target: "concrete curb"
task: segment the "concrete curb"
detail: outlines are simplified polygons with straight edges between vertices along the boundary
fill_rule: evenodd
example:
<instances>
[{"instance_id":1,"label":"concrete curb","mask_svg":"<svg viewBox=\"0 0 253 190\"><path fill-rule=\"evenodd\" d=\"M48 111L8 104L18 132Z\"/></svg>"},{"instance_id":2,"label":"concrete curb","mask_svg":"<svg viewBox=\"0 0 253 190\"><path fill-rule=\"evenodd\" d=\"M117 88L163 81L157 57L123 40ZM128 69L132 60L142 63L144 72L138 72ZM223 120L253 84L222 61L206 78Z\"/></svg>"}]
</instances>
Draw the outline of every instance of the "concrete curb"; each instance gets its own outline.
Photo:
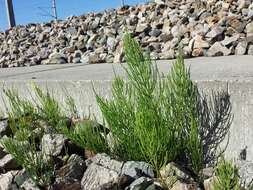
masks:
<instances>
[{"instance_id":1,"label":"concrete curb","mask_svg":"<svg viewBox=\"0 0 253 190\"><path fill-rule=\"evenodd\" d=\"M242 150L247 147L247 160L253 160L253 132L253 63L251 63L252 57L248 56L237 57L231 56L230 57L212 58L201 58L186 60L187 65L191 66L192 77L197 83L199 87L205 94L210 95L212 91L219 91L228 90L231 99L232 107L232 111L234 118L231 127L229 144L226 151L226 156L230 158L237 158ZM34 95L30 88L33 82L37 84L43 89L48 89L59 101L63 101L67 94L75 99L79 110L84 116L95 115L101 121L101 115L97 106L92 87L92 83L99 94L107 98L111 98L111 83L114 76L111 64L101 64L99 65L86 65L72 66L68 65L60 66L53 65L51 66L28 68L27 70L20 68L11 70L7 69L0 70L0 97L3 96L3 89L8 88L13 88L18 90L22 96L29 98ZM170 67L169 61L163 61L157 63L161 71L166 73ZM124 73L120 67L115 66L115 71L124 77ZM2 108L5 104L5 99L1 97L0 104Z\"/></svg>"}]
</instances>

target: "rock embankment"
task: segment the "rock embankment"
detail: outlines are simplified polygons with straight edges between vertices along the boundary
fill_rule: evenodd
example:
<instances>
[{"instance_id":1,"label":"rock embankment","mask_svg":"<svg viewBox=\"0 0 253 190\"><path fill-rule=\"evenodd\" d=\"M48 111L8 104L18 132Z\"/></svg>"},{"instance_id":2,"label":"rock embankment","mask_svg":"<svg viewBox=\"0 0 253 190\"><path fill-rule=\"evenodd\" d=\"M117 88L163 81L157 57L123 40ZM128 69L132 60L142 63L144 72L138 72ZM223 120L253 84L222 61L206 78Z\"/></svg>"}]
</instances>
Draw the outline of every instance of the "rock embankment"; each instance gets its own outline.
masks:
<instances>
[{"instance_id":1,"label":"rock embankment","mask_svg":"<svg viewBox=\"0 0 253 190\"><path fill-rule=\"evenodd\" d=\"M178 53L178 49L182 48L186 57L209 56L229 55L233 54L240 55L246 54L253 55L253 2L250 0L216 0L156 0L156 2L130 7L127 6L120 9L109 10L99 13L91 13L76 17L70 17L65 20L61 21L60 20L42 24L31 24L24 26L18 26L0 34L0 67L9 67L31 65L55 63L90 63L113 62L121 62L123 58L122 45L121 41L123 33L127 30L139 41L144 49L150 52L153 59L173 59Z\"/></svg>"},{"instance_id":2,"label":"rock embankment","mask_svg":"<svg viewBox=\"0 0 253 190\"><path fill-rule=\"evenodd\" d=\"M159 171L160 175L157 175L150 164L142 161L122 161L114 159L104 153L97 154L87 149L82 148L73 142L62 134L52 133L44 133L41 142L36 143L37 153L32 153L35 155L43 155L43 158L49 161L42 160L38 157L31 159L31 163L42 162L46 162L48 166L53 164L53 176L49 177L49 170L43 170L43 163L39 169L37 164L34 165L34 171L41 172L36 174L43 176L47 176L50 183L44 186L37 184L39 180L35 177L34 173L30 173L15 160L13 156L6 151L0 142L0 190L16 190L20 189L29 190L40 190L44 189L49 190L138 190L142 189L149 190L163 190L167 189L176 190L200 190L199 185L189 171L183 166L173 162L170 162ZM251 184L253 177L252 173L253 169L253 163L249 161L239 160L238 165L243 182L247 185ZM200 189L209 190L213 190L213 184L216 179L214 167L206 167L200 171L204 186ZM11 131L7 119L0 119L0 141L13 135ZM32 154L30 149L28 148L26 154ZM50 126L43 126L47 128Z\"/></svg>"}]
</instances>

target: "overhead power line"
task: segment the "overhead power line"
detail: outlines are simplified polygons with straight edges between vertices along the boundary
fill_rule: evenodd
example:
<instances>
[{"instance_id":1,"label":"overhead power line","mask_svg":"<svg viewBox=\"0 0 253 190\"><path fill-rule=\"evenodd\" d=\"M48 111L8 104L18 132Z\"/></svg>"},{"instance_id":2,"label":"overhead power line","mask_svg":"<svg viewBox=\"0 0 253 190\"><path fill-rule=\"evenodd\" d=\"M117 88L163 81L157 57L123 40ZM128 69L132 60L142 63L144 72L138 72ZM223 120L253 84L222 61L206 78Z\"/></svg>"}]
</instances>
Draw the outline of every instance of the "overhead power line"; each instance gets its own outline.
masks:
<instances>
[{"instance_id":1,"label":"overhead power line","mask_svg":"<svg viewBox=\"0 0 253 190\"><path fill-rule=\"evenodd\" d=\"M37 7L41 10L40 11L39 15L47 17L50 17L56 20L58 19L57 11L56 0L51 0L51 6L49 7Z\"/></svg>"}]
</instances>

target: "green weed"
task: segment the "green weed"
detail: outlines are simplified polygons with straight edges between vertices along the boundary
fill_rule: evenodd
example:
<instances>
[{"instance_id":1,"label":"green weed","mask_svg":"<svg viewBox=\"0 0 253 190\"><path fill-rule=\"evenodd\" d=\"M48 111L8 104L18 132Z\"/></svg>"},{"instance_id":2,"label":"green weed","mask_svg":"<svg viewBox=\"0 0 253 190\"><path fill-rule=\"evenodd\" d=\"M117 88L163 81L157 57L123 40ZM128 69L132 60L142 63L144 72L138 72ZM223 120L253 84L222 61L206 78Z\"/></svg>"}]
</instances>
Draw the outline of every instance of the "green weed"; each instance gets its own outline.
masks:
<instances>
[{"instance_id":1,"label":"green weed","mask_svg":"<svg viewBox=\"0 0 253 190\"><path fill-rule=\"evenodd\" d=\"M222 156L221 159L218 163L215 174L217 178L214 182L214 190L239 190L240 188L240 182L239 169L230 161L226 161Z\"/></svg>"},{"instance_id":2,"label":"green weed","mask_svg":"<svg viewBox=\"0 0 253 190\"><path fill-rule=\"evenodd\" d=\"M115 144L111 153L125 160L143 160L152 164L154 168L158 171L162 166L171 161L175 161L181 154L186 153L186 156L190 158L191 162L189 165L196 174L202 167L202 146L199 135L199 116L197 110L198 92L196 87L190 79L190 74L189 70L185 68L183 57L179 56L172 68L169 76L162 78L156 65L153 64L149 56L144 54L138 43L127 34L124 39L124 47L127 66L123 66L127 74L128 80L126 83L122 78L117 77L113 83L112 88L112 100L107 100L96 94L97 101L110 130Z\"/></svg>"}]
</instances>

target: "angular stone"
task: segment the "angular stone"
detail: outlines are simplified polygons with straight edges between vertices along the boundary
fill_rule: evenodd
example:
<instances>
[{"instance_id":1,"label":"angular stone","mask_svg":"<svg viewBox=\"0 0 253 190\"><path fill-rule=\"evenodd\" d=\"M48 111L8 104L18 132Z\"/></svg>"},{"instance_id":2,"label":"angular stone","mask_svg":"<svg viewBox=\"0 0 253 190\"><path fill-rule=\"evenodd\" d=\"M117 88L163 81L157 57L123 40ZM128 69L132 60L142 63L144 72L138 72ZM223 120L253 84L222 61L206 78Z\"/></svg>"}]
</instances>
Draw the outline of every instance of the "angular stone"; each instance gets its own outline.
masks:
<instances>
[{"instance_id":1,"label":"angular stone","mask_svg":"<svg viewBox=\"0 0 253 190\"><path fill-rule=\"evenodd\" d=\"M70 46L65 48L64 47L64 52L67 53L74 53L75 51L75 46Z\"/></svg>"},{"instance_id":2,"label":"angular stone","mask_svg":"<svg viewBox=\"0 0 253 190\"><path fill-rule=\"evenodd\" d=\"M253 162L249 161L240 160L237 164L239 169L239 171L242 181L244 181L246 186L249 186L253 180Z\"/></svg>"},{"instance_id":3,"label":"angular stone","mask_svg":"<svg viewBox=\"0 0 253 190\"><path fill-rule=\"evenodd\" d=\"M2 168L6 170L15 170L19 168L19 166L15 160L12 156L11 154L9 154L5 155L1 160L0 158L0 168Z\"/></svg>"},{"instance_id":4,"label":"angular stone","mask_svg":"<svg viewBox=\"0 0 253 190\"><path fill-rule=\"evenodd\" d=\"M169 177L175 176L177 180L178 179L183 180L187 180L191 179L191 176L185 172L181 167L180 169L180 166L173 162L169 163L164 167L160 170L160 173L161 177L165 179Z\"/></svg>"},{"instance_id":5,"label":"angular stone","mask_svg":"<svg viewBox=\"0 0 253 190\"><path fill-rule=\"evenodd\" d=\"M199 49L194 49L192 52L192 56L194 57L203 56L204 54L204 50L201 48L197 48Z\"/></svg>"},{"instance_id":6,"label":"angular stone","mask_svg":"<svg viewBox=\"0 0 253 190\"><path fill-rule=\"evenodd\" d=\"M246 40L242 40L244 41L239 42L235 49L235 54L238 55L244 55L246 53L248 44Z\"/></svg>"},{"instance_id":7,"label":"angular stone","mask_svg":"<svg viewBox=\"0 0 253 190\"><path fill-rule=\"evenodd\" d=\"M72 63L81 63L81 58L79 57L75 58L73 58ZM70 61L70 63L71 63L71 62Z\"/></svg>"},{"instance_id":8,"label":"angular stone","mask_svg":"<svg viewBox=\"0 0 253 190\"><path fill-rule=\"evenodd\" d=\"M209 48L210 46L208 42L204 40L203 41L203 37L198 35L194 38L194 43L193 47L194 49L199 48Z\"/></svg>"},{"instance_id":9,"label":"angular stone","mask_svg":"<svg viewBox=\"0 0 253 190\"><path fill-rule=\"evenodd\" d=\"M247 24L235 18L230 20L228 21L230 22L228 22L231 27L236 30L236 32L240 33L243 32L244 29L246 25Z\"/></svg>"},{"instance_id":10,"label":"angular stone","mask_svg":"<svg viewBox=\"0 0 253 190\"><path fill-rule=\"evenodd\" d=\"M141 33L146 31L150 29L149 25L148 27L146 23L138 23L138 24L135 31L138 33Z\"/></svg>"},{"instance_id":11,"label":"angular stone","mask_svg":"<svg viewBox=\"0 0 253 190\"><path fill-rule=\"evenodd\" d=\"M122 170L121 175L126 175L131 176L131 177L136 179L142 176L148 176L152 178L154 177L154 172L149 164L145 162L131 161L126 161L128 162L124 163Z\"/></svg>"},{"instance_id":12,"label":"angular stone","mask_svg":"<svg viewBox=\"0 0 253 190\"><path fill-rule=\"evenodd\" d=\"M197 186L193 184L188 184L183 182L177 181L170 190L198 190Z\"/></svg>"},{"instance_id":13,"label":"angular stone","mask_svg":"<svg viewBox=\"0 0 253 190\"><path fill-rule=\"evenodd\" d=\"M66 56L64 54L55 52L49 55L49 59L59 59L57 58L61 59L59 58L66 59Z\"/></svg>"},{"instance_id":14,"label":"angular stone","mask_svg":"<svg viewBox=\"0 0 253 190\"><path fill-rule=\"evenodd\" d=\"M73 154L72 154L68 160L67 164L65 165L57 171L57 175L63 178L70 178L80 180L83 176L84 170L85 172L86 166L84 160L80 156Z\"/></svg>"},{"instance_id":15,"label":"angular stone","mask_svg":"<svg viewBox=\"0 0 253 190\"><path fill-rule=\"evenodd\" d=\"M121 63L123 59L123 43L119 43L119 44L116 49L114 56L113 64L114 63Z\"/></svg>"},{"instance_id":16,"label":"angular stone","mask_svg":"<svg viewBox=\"0 0 253 190\"><path fill-rule=\"evenodd\" d=\"M0 175L0 190L11 190L13 185L12 183L13 179L17 172L18 171L10 171L8 172Z\"/></svg>"},{"instance_id":17,"label":"angular stone","mask_svg":"<svg viewBox=\"0 0 253 190\"><path fill-rule=\"evenodd\" d=\"M230 37L227 37L227 35L223 41L221 41L222 45L226 46L229 45L233 44L234 43L239 39L240 35L238 34L236 34Z\"/></svg>"},{"instance_id":18,"label":"angular stone","mask_svg":"<svg viewBox=\"0 0 253 190\"><path fill-rule=\"evenodd\" d=\"M89 39L87 42L87 46L92 46L95 42L98 37L98 35L97 34L93 34Z\"/></svg>"},{"instance_id":19,"label":"angular stone","mask_svg":"<svg viewBox=\"0 0 253 190\"><path fill-rule=\"evenodd\" d=\"M155 3L160 4L165 4L165 1L163 0L154 0Z\"/></svg>"},{"instance_id":20,"label":"angular stone","mask_svg":"<svg viewBox=\"0 0 253 190\"><path fill-rule=\"evenodd\" d=\"M171 30L171 34L176 38L181 38L184 34L186 32L186 28L180 25L176 25L172 27Z\"/></svg>"},{"instance_id":21,"label":"angular stone","mask_svg":"<svg viewBox=\"0 0 253 190\"><path fill-rule=\"evenodd\" d=\"M163 187L159 184L154 183L152 184L145 189L146 190L164 190L164 188L161 188Z\"/></svg>"},{"instance_id":22,"label":"angular stone","mask_svg":"<svg viewBox=\"0 0 253 190\"><path fill-rule=\"evenodd\" d=\"M141 177L135 180L135 181L131 183L129 187L126 189L133 190L138 190L147 189L147 187L151 185L153 183L152 179L145 177Z\"/></svg>"},{"instance_id":23,"label":"angular stone","mask_svg":"<svg viewBox=\"0 0 253 190\"><path fill-rule=\"evenodd\" d=\"M102 166L105 168L107 168L116 172L119 174L121 173L122 165L123 167L123 162L118 161L110 158L109 156L104 153L100 154L98 154L94 157L90 159L86 160L86 164L88 165L92 163L95 164Z\"/></svg>"},{"instance_id":24,"label":"angular stone","mask_svg":"<svg viewBox=\"0 0 253 190\"><path fill-rule=\"evenodd\" d=\"M159 29L155 28L153 28L149 33L150 36L157 37L161 34L161 31Z\"/></svg>"},{"instance_id":25,"label":"angular stone","mask_svg":"<svg viewBox=\"0 0 253 190\"><path fill-rule=\"evenodd\" d=\"M84 190L88 190L92 189L93 190L112 189L117 189L118 179L119 179L119 175L116 171L108 169L102 166L92 163L87 169L85 172L81 182L81 188Z\"/></svg>"},{"instance_id":26,"label":"angular stone","mask_svg":"<svg viewBox=\"0 0 253 190\"><path fill-rule=\"evenodd\" d=\"M40 189L35 183L33 180L29 178L30 179L28 179L25 181L24 182L20 187L20 189L25 190L40 190Z\"/></svg>"},{"instance_id":27,"label":"angular stone","mask_svg":"<svg viewBox=\"0 0 253 190\"><path fill-rule=\"evenodd\" d=\"M73 56L75 57L73 58L81 58L82 54L83 54L82 51L78 50L75 51Z\"/></svg>"},{"instance_id":28,"label":"angular stone","mask_svg":"<svg viewBox=\"0 0 253 190\"><path fill-rule=\"evenodd\" d=\"M24 170L26 169L22 169L20 172L19 170L15 176L14 180L13 180L15 183L16 184L19 186L21 186L25 181L29 179L29 175L27 171Z\"/></svg>"},{"instance_id":29,"label":"angular stone","mask_svg":"<svg viewBox=\"0 0 253 190\"><path fill-rule=\"evenodd\" d=\"M251 43L248 47L248 55L253 55L253 45Z\"/></svg>"},{"instance_id":30,"label":"angular stone","mask_svg":"<svg viewBox=\"0 0 253 190\"><path fill-rule=\"evenodd\" d=\"M204 181L204 186L205 190L214 190L214 182L215 182L217 178L215 177L211 177L205 180Z\"/></svg>"},{"instance_id":31,"label":"angular stone","mask_svg":"<svg viewBox=\"0 0 253 190\"><path fill-rule=\"evenodd\" d=\"M200 175L201 175L205 178L209 178L213 176L215 171L213 170L216 170L212 167L207 167L209 168L205 168L200 171Z\"/></svg>"},{"instance_id":32,"label":"angular stone","mask_svg":"<svg viewBox=\"0 0 253 190\"><path fill-rule=\"evenodd\" d=\"M48 64L64 64L68 61L66 61L66 58L63 54L59 53L53 53L49 55Z\"/></svg>"},{"instance_id":33,"label":"angular stone","mask_svg":"<svg viewBox=\"0 0 253 190\"><path fill-rule=\"evenodd\" d=\"M81 184L80 180L75 179L71 178L56 178L55 182L52 186L54 190L81 190Z\"/></svg>"},{"instance_id":34,"label":"angular stone","mask_svg":"<svg viewBox=\"0 0 253 190\"><path fill-rule=\"evenodd\" d=\"M247 36L249 36L253 35L253 22L251 22L247 24L246 27L246 32Z\"/></svg>"},{"instance_id":35,"label":"angular stone","mask_svg":"<svg viewBox=\"0 0 253 190\"><path fill-rule=\"evenodd\" d=\"M58 156L61 152L63 149L65 143L67 139L61 134L45 134L42 139L42 151L45 155Z\"/></svg>"},{"instance_id":36,"label":"angular stone","mask_svg":"<svg viewBox=\"0 0 253 190\"><path fill-rule=\"evenodd\" d=\"M171 34L171 21L169 19L165 19L163 24L162 33L169 34Z\"/></svg>"},{"instance_id":37,"label":"angular stone","mask_svg":"<svg viewBox=\"0 0 253 190\"><path fill-rule=\"evenodd\" d=\"M4 149L3 147L0 147L0 159L1 159L8 154Z\"/></svg>"},{"instance_id":38,"label":"angular stone","mask_svg":"<svg viewBox=\"0 0 253 190\"><path fill-rule=\"evenodd\" d=\"M107 46L110 50L115 51L116 46L116 42L115 38L111 37L108 37L107 40Z\"/></svg>"},{"instance_id":39,"label":"angular stone","mask_svg":"<svg viewBox=\"0 0 253 190\"><path fill-rule=\"evenodd\" d=\"M211 31L206 34L207 39L208 38L211 38L211 40L215 40L219 41L223 40L224 30L224 28L216 26L217 27L213 27Z\"/></svg>"},{"instance_id":40,"label":"angular stone","mask_svg":"<svg viewBox=\"0 0 253 190\"><path fill-rule=\"evenodd\" d=\"M68 28L64 31L68 34L72 35L73 36L77 34L77 31L75 27L70 27Z\"/></svg>"},{"instance_id":41,"label":"angular stone","mask_svg":"<svg viewBox=\"0 0 253 190\"><path fill-rule=\"evenodd\" d=\"M7 135L8 136L11 132L10 128L8 126L8 120L7 119L1 120L0 118L0 138L1 138L5 135Z\"/></svg>"},{"instance_id":42,"label":"angular stone","mask_svg":"<svg viewBox=\"0 0 253 190\"><path fill-rule=\"evenodd\" d=\"M209 49L207 52L207 55L210 56L226 56L231 54L231 50L222 45L220 42L215 42Z\"/></svg>"},{"instance_id":43,"label":"angular stone","mask_svg":"<svg viewBox=\"0 0 253 190\"><path fill-rule=\"evenodd\" d=\"M162 50L162 53L160 53L160 59L171 59L175 58L175 51L172 49L168 49L170 50L165 51L167 50Z\"/></svg>"},{"instance_id":44,"label":"angular stone","mask_svg":"<svg viewBox=\"0 0 253 190\"><path fill-rule=\"evenodd\" d=\"M93 52L88 55L86 55L82 56L81 61L83 63L87 63L91 64L95 63L99 63L100 61L99 55Z\"/></svg>"}]
</instances>

